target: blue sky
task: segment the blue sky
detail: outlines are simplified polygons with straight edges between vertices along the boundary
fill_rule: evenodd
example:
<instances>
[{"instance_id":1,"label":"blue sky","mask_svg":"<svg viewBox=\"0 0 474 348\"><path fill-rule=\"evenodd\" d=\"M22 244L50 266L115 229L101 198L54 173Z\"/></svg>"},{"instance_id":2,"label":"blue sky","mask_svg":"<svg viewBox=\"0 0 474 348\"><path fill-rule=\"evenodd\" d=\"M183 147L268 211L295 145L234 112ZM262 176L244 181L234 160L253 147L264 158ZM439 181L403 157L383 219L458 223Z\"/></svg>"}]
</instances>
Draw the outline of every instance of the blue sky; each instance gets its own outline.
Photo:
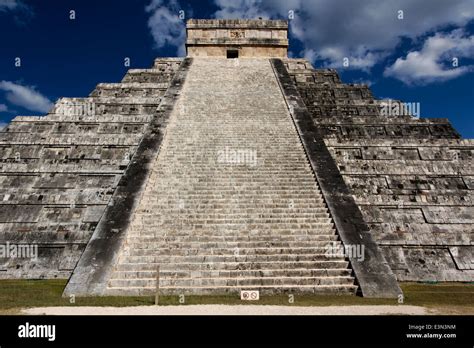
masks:
<instances>
[{"instance_id":1,"label":"blue sky","mask_svg":"<svg viewBox=\"0 0 474 348\"><path fill-rule=\"evenodd\" d=\"M119 82L128 68L124 64L124 58L130 58L132 68L149 68L156 57L183 55L184 21L178 17L184 13L185 18L290 18L290 54L294 57L307 57L315 67L336 67L346 83L369 83L376 97L397 99L420 103L422 117L447 117L465 138L474 138L473 104L474 96L474 0L396 0L390 1L368 0L214 0L210 1L144 0L123 1L119 0L43 0L0 0L0 124L7 122L17 115L44 115L58 97L86 97L98 82ZM71 19L71 10L75 12L75 18Z\"/></svg>"}]
</instances>

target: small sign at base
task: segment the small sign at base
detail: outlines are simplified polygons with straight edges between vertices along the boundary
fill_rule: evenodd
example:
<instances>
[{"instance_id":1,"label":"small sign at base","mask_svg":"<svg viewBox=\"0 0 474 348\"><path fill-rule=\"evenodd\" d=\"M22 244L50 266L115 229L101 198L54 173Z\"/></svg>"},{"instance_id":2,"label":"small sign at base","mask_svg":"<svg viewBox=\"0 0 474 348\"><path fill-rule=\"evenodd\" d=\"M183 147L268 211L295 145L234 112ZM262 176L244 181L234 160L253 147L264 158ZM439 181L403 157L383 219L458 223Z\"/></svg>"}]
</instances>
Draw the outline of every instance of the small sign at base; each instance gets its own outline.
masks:
<instances>
[{"instance_id":1,"label":"small sign at base","mask_svg":"<svg viewBox=\"0 0 474 348\"><path fill-rule=\"evenodd\" d=\"M241 300L251 300L249 301L255 300L259 300L259 292L258 290L248 291L243 291L245 290L241 291Z\"/></svg>"}]
</instances>

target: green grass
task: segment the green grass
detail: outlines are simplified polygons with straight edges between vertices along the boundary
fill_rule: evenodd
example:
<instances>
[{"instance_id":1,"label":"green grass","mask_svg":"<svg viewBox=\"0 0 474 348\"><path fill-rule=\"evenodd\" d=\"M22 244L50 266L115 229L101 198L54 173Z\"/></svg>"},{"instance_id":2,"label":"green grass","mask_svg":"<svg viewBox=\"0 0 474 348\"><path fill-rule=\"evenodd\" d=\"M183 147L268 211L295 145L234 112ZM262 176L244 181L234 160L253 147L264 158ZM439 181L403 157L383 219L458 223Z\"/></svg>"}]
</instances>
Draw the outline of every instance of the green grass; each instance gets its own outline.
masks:
<instances>
[{"instance_id":1,"label":"green grass","mask_svg":"<svg viewBox=\"0 0 474 348\"><path fill-rule=\"evenodd\" d=\"M150 305L154 304L154 297L95 297L77 298L73 305L68 298L62 298L62 292L66 284L67 280L0 280L0 309L4 312L17 308L53 306L129 306ZM229 295L225 296L185 296L185 304L243 304L310 306L353 305L398 305L397 299L371 299L348 295L294 295L294 303L289 303L289 295L262 296L260 301L241 301L238 295ZM472 312L474 307L474 283L402 283L401 286L405 296L404 305L417 305L431 307L442 307L465 308ZM160 305L180 305L179 296L160 296Z\"/></svg>"},{"instance_id":2,"label":"green grass","mask_svg":"<svg viewBox=\"0 0 474 348\"><path fill-rule=\"evenodd\" d=\"M474 283L402 283L401 286L405 296L405 303L407 304L429 306L459 306L474 307Z\"/></svg>"}]
</instances>

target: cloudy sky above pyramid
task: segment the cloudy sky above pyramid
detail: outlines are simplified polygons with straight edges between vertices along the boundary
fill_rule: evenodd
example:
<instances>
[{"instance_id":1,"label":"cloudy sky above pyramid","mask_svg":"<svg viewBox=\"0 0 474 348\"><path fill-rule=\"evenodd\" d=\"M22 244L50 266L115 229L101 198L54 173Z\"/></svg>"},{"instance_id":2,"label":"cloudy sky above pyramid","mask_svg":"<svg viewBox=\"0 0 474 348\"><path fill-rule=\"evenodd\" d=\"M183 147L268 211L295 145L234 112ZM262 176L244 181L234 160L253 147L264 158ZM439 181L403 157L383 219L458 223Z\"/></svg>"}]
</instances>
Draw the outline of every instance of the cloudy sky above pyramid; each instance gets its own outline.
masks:
<instances>
[{"instance_id":1,"label":"cloudy sky above pyramid","mask_svg":"<svg viewBox=\"0 0 474 348\"><path fill-rule=\"evenodd\" d=\"M129 68L149 68L156 56L184 56L185 21L178 16L183 13L185 18L253 18L290 19L290 56L309 58L316 67L336 67L345 83L368 83L378 98L391 98L421 103L421 117L448 117L464 137L474 138L474 128L472 100L474 100L474 0L398 0L390 1L368 0L198 0L191 1L139 0L79 0L57 1L0 0L0 103L0 126L17 115L40 115L46 113L56 99L62 96L87 96L98 82L118 82ZM126 58L130 58L130 67L124 64Z\"/></svg>"}]
</instances>

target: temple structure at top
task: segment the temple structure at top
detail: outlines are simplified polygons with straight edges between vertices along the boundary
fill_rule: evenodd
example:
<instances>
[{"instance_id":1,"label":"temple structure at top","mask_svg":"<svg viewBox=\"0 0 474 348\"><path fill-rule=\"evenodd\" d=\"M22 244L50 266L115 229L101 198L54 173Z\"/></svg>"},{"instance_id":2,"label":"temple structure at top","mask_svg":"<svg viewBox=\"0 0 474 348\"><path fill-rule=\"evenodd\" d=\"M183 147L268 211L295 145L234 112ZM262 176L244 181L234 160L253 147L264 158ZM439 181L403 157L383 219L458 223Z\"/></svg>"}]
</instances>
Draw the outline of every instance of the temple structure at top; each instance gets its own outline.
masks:
<instances>
[{"instance_id":1,"label":"temple structure at top","mask_svg":"<svg viewBox=\"0 0 474 348\"><path fill-rule=\"evenodd\" d=\"M187 54L190 57L224 57L231 58L254 57L274 57L283 58L287 57L288 45L288 22L283 20L261 20L221 19L192 19L187 21L187 38L186 42Z\"/></svg>"}]
</instances>

